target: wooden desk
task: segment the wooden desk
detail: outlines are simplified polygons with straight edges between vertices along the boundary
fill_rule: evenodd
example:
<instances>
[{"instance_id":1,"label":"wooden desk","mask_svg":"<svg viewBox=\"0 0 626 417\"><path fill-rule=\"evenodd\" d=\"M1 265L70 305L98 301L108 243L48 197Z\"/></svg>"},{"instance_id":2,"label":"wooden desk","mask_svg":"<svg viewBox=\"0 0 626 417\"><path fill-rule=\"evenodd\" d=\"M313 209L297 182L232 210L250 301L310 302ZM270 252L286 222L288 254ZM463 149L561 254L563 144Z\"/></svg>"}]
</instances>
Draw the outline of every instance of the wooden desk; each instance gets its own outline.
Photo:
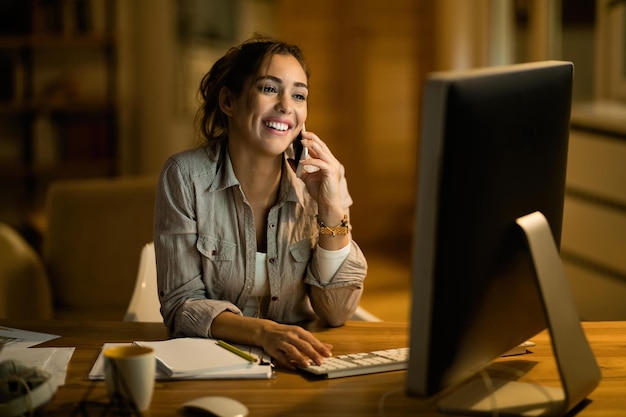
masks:
<instances>
[{"instance_id":1,"label":"wooden desk","mask_svg":"<svg viewBox=\"0 0 626 417\"><path fill-rule=\"evenodd\" d=\"M250 410L250 416L309 416L313 417L352 416L424 416L439 415L436 411L436 398L420 399L407 397L404 392L406 370L330 380L311 380L298 373L278 371L275 380L238 380L157 382L151 408L144 416L183 416L180 405L187 400L206 395L225 395L245 403ZM60 387L53 400L44 409L44 416L71 416L82 399L106 402L106 391L103 382L89 382L85 378L103 342L120 342L138 340L158 340L166 337L166 331L161 324L113 322L44 322L0 320L0 325L54 334L63 336L40 346L76 347L68 371L66 385ZM575 415L586 416L623 416L626 411L626 322L588 322L584 327L603 373L603 380ZM310 328L322 340L334 344L334 354L407 346L407 323L386 323L352 322L343 327L334 329ZM528 375L536 382L547 385L559 385L547 335L543 333L532 339L538 344L532 354L505 359L510 365L525 369L532 368ZM385 411L379 413L379 406Z\"/></svg>"}]
</instances>

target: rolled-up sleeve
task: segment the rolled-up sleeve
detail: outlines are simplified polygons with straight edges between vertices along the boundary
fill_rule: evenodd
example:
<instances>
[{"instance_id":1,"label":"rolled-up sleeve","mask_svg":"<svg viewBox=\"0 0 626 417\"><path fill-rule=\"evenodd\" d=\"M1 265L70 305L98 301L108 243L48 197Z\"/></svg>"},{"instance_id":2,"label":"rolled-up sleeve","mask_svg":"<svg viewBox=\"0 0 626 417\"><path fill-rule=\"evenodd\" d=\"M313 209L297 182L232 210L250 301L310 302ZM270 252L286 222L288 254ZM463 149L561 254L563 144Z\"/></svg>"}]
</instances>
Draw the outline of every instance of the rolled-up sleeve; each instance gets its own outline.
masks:
<instances>
[{"instance_id":1,"label":"rolled-up sleeve","mask_svg":"<svg viewBox=\"0 0 626 417\"><path fill-rule=\"evenodd\" d=\"M364 255L360 248L355 242L351 241L349 254L329 282L323 284L315 277L318 277L317 262L311 262L304 282L310 286L310 292L311 304L317 316L331 327L341 326L350 319L358 307L363 290L363 284L367 271L367 263ZM314 257L319 256L315 252Z\"/></svg>"}]
</instances>

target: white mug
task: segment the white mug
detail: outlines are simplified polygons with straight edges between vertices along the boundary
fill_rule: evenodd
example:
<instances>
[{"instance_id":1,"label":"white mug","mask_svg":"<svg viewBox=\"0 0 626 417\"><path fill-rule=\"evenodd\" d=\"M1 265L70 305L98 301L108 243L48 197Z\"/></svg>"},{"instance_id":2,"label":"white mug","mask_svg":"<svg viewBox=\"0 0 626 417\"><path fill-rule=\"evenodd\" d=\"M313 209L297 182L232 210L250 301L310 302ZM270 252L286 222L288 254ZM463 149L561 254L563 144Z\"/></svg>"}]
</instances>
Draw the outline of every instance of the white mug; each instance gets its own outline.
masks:
<instances>
[{"instance_id":1,"label":"white mug","mask_svg":"<svg viewBox=\"0 0 626 417\"><path fill-rule=\"evenodd\" d=\"M103 353L105 364L105 377L108 394L111 401L130 401L139 412L146 411L150 406L154 388L156 368L156 359L152 348L132 345L108 347Z\"/></svg>"}]
</instances>

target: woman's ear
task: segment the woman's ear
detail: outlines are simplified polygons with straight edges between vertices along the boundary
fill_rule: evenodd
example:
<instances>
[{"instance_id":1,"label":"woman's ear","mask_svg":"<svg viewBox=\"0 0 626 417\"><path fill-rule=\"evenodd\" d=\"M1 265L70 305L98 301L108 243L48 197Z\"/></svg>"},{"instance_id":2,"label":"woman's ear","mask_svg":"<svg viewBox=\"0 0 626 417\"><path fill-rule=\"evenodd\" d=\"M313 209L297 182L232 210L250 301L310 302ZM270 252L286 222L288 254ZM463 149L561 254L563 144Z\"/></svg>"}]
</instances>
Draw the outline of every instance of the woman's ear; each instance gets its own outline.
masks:
<instances>
[{"instance_id":1,"label":"woman's ear","mask_svg":"<svg viewBox=\"0 0 626 417\"><path fill-rule=\"evenodd\" d=\"M226 87L221 87L219 94L219 104L220 108L224 114L228 116L232 116L234 112L234 98L232 94Z\"/></svg>"}]
</instances>

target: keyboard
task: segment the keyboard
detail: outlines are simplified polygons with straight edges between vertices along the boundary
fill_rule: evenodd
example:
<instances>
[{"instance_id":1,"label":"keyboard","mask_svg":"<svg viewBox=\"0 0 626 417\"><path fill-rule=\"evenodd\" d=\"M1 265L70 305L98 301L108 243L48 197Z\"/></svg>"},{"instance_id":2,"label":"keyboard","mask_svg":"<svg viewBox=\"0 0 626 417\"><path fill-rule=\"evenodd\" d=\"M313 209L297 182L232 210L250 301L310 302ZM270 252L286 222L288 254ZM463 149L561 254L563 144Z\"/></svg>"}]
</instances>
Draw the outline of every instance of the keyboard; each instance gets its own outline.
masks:
<instances>
[{"instance_id":1,"label":"keyboard","mask_svg":"<svg viewBox=\"0 0 626 417\"><path fill-rule=\"evenodd\" d=\"M312 364L302 370L309 373L327 378L334 378L383 372L406 369L408 365L409 347L368 352L340 355L324 359L324 363L321 365Z\"/></svg>"}]
</instances>

